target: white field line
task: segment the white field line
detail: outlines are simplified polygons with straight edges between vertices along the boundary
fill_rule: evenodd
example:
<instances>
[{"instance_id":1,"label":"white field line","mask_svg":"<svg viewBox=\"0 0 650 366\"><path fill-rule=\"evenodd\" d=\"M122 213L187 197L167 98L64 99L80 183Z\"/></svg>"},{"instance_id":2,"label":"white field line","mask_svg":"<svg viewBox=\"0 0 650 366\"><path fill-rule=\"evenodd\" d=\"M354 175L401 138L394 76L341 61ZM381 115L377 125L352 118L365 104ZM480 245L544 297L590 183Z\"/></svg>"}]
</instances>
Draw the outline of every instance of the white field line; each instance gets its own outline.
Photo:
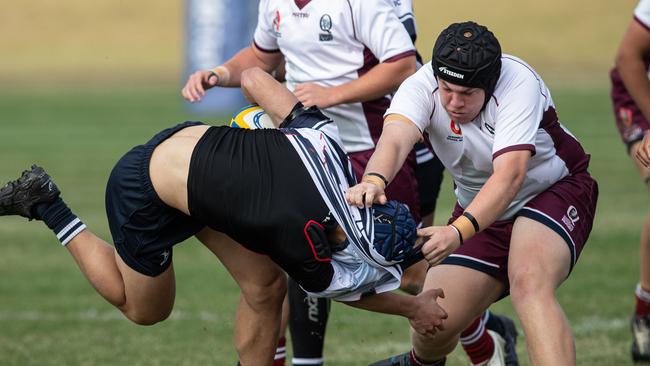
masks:
<instances>
[{"instance_id":1,"label":"white field line","mask_svg":"<svg viewBox=\"0 0 650 366\"><path fill-rule=\"evenodd\" d=\"M101 311L94 309L89 309L84 311L75 313L64 313L33 311L0 311L0 322L23 321L57 321L66 320L107 322L108 321L121 321L126 319L118 310ZM611 331L629 328L629 318L616 318L608 319L595 316L593 317L587 317L572 323L572 327L574 334L582 334L601 331ZM225 320L225 317L217 315L213 312L203 311L196 312L179 309L173 310L171 316L165 321L201 321L211 323L221 322ZM519 331L521 336L521 328Z\"/></svg>"},{"instance_id":2,"label":"white field line","mask_svg":"<svg viewBox=\"0 0 650 366\"><path fill-rule=\"evenodd\" d=\"M72 321L95 321L99 322L116 321L123 321L126 319L118 310L101 311L94 309L89 309L81 312L71 313L43 312L41 311L0 311L0 322L25 321ZM196 320L211 323L223 322L224 318L208 311L193 312L181 310L173 310L170 316L166 321L194 321Z\"/></svg>"}]
</instances>

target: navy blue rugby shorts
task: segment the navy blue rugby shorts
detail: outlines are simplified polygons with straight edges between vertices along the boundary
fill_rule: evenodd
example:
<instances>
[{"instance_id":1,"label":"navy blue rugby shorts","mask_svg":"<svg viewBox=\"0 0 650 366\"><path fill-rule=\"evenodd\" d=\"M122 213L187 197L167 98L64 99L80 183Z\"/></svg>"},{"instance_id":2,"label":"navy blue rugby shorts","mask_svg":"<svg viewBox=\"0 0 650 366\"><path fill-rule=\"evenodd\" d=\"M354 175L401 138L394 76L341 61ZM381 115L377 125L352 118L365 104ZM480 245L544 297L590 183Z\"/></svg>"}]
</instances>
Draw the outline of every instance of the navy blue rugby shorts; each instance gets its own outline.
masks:
<instances>
[{"instance_id":1,"label":"navy blue rugby shorts","mask_svg":"<svg viewBox=\"0 0 650 366\"><path fill-rule=\"evenodd\" d=\"M183 241L199 232L205 226L181 212L164 204L154 190L150 179L149 170L151 156L155 147L181 129L202 124L201 122L187 122L161 131L145 144L134 147L121 158L113 169L107 183L105 201L108 220L115 247L122 260L131 268L147 276L157 276L165 271L172 262L172 246Z\"/></svg>"}]
</instances>

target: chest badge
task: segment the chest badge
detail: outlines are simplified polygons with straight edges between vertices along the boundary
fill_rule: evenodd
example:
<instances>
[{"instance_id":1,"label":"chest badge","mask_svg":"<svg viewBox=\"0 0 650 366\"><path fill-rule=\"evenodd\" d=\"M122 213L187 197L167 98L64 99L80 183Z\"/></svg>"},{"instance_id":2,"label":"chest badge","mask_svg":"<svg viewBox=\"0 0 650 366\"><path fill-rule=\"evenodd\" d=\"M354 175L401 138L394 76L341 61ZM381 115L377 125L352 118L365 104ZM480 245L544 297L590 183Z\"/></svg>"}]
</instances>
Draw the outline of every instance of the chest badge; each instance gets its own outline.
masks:
<instances>
[{"instance_id":1,"label":"chest badge","mask_svg":"<svg viewBox=\"0 0 650 366\"><path fill-rule=\"evenodd\" d=\"M274 19L273 20L273 29L276 37L281 37L280 26L280 22L281 18L279 10L276 10Z\"/></svg>"},{"instance_id":2,"label":"chest badge","mask_svg":"<svg viewBox=\"0 0 650 366\"><path fill-rule=\"evenodd\" d=\"M458 123L453 120L451 120L450 125L450 127L452 134L451 134L447 136L447 140L451 141L455 141L458 142L463 141L462 131L460 126Z\"/></svg>"},{"instance_id":3,"label":"chest badge","mask_svg":"<svg viewBox=\"0 0 650 366\"><path fill-rule=\"evenodd\" d=\"M319 41L323 42L327 41L331 41L333 40L333 36L331 32L332 25L332 21L331 17L327 14L324 14L320 19L319 23L322 33L319 34Z\"/></svg>"}]
</instances>

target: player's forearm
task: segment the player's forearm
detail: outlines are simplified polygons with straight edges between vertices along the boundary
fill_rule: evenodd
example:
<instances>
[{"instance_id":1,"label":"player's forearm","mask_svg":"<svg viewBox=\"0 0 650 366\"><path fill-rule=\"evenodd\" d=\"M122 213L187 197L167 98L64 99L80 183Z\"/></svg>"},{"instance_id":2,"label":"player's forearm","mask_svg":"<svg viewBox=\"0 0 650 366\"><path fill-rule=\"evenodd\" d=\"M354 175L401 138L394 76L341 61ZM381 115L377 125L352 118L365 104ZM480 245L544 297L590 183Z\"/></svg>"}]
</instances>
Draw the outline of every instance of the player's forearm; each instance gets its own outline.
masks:
<instances>
[{"instance_id":1,"label":"player's forearm","mask_svg":"<svg viewBox=\"0 0 650 366\"><path fill-rule=\"evenodd\" d=\"M382 97L395 91L403 81L416 71L416 61L415 56L410 56L391 62L380 63L372 68L365 74L353 81L333 87L332 91L335 96L336 104L341 104L374 100Z\"/></svg>"},{"instance_id":2,"label":"player's forearm","mask_svg":"<svg viewBox=\"0 0 650 366\"><path fill-rule=\"evenodd\" d=\"M484 185L471 203L466 209L476 220L481 230L490 225L500 217L506 210L520 190L525 180L530 153L529 151L517 151L505 154L497 159L502 158L502 161L495 161L495 167L494 172ZM466 240L468 235L464 235L463 239Z\"/></svg>"},{"instance_id":3,"label":"player's forearm","mask_svg":"<svg viewBox=\"0 0 650 366\"><path fill-rule=\"evenodd\" d=\"M254 67L258 67L269 73L277 67L278 60L283 57L279 54L265 54L255 50L253 46L243 49L223 64L214 68L216 73L220 74L218 68L221 67L227 69L227 78L219 80L217 85L224 87L239 87L241 84L241 75L244 70Z\"/></svg>"},{"instance_id":4,"label":"player's forearm","mask_svg":"<svg viewBox=\"0 0 650 366\"><path fill-rule=\"evenodd\" d=\"M384 176L390 183L403 164L414 145L421 137L419 130L414 125L399 121L385 123L382 133L375 150L366 167L365 173L378 173Z\"/></svg>"},{"instance_id":5,"label":"player's forearm","mask_svg":"<svg viewBox=\"0 0 650 366\"><path fill-rule=\"evenodd\" d=\"M646 120L650 120L650 80L648 79L646 67L644 62L642 56L633 50L620 51L616 59L616 65L626 88L637 105L642 112Z\"/></svg>"},{"instance_id":6,"label":"player's forearm","mask_svg":"<svg viewBox=\"0 0 650 366\"><path fill-rule=\"evenodd\" d=\"M403 316L408 318L416 309L416 297L411 295L402 295L390 292L386 292L384 293L371 295L356 301L348 302L343 302L346 304L353 307L380 313Z\"/></svg>"}]
</instances>

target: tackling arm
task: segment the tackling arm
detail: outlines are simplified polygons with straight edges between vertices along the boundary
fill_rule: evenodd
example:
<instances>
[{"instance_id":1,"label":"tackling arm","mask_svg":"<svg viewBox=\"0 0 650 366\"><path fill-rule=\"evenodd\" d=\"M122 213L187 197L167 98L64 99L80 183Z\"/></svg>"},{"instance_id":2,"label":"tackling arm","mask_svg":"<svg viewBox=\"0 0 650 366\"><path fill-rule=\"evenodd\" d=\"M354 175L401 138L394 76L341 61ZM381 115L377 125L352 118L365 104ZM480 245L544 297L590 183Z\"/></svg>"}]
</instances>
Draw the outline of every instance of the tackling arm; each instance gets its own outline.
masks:
<instances>
[{"instance_id":1,"label":"tackling arm","mask_svg":"<svg viewBox=\"0 0 650 366\"><path fill-rule=\"evenodd\" d=\"M360 207L371 206L373 202L384 204L387 200L384 193L385 185L369 173L379 174L385 178L389 183L393 178L406 159L414 144L422 139L422 135L420 131L413 122L401 115L391 114L386 117L382 133L375 150L367 165L362 182L351 188L346 192L346 198L349 203Z\"/></svg>"}]
</instances>

